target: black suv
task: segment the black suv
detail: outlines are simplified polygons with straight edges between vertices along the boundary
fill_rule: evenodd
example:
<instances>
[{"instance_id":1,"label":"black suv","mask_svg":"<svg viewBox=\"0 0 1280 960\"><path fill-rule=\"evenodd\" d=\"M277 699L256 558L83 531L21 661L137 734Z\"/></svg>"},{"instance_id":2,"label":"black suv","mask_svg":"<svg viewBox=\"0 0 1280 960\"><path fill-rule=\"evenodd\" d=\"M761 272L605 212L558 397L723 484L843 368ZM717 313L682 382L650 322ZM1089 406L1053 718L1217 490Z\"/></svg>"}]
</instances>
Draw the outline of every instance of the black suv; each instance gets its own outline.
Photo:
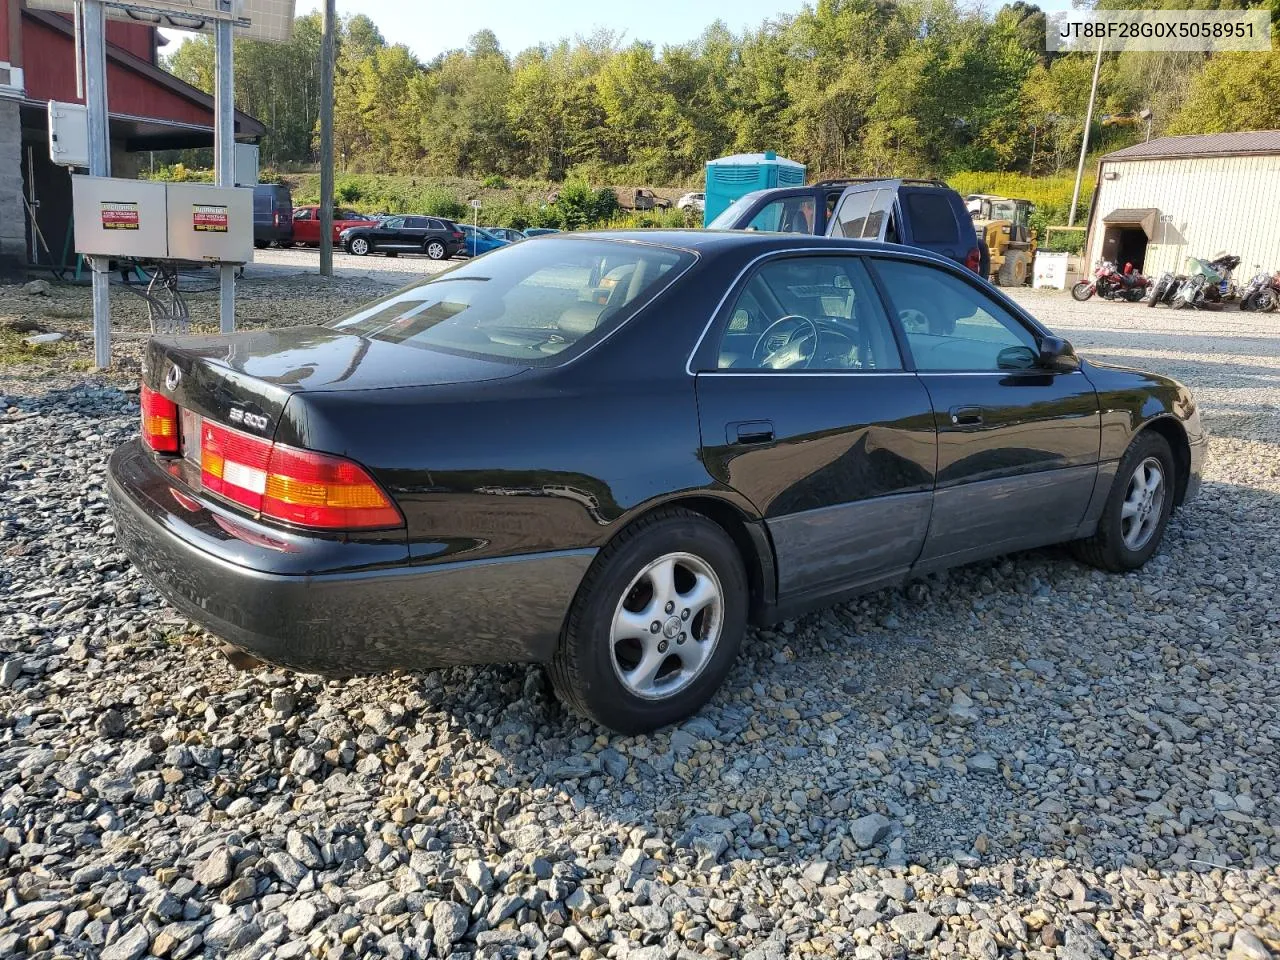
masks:
<instances>
[{"instance_id":1,"label":"black suv","mask_svg":"<svg viewBox=\"0 0 1280 960\"><path fill-rule=\"evenodd\" d=\"M453 221L440 217L413 215L398 215L385 218L376 225L351 227L341 231L340 241L345 250L353 255L362 256L377 251L393 256L399 253L425 253L430 259L439 260L451 257L463 249L465 237Z\"/></svg>"},{"instance_id":2,"label":"black suv","mask_svg":"<svg viewBox=\"0 0 1280 960\"><path fill-rule=\"evenodd\" d=\"M876 240L919 247L959 263L984 277L988 276L989 252L977 234L962 196L939 180L851 178L825 181L805 186L760 190L742 196L708 224L709 228L788 232Z\"/></svg>"}]
</instances>

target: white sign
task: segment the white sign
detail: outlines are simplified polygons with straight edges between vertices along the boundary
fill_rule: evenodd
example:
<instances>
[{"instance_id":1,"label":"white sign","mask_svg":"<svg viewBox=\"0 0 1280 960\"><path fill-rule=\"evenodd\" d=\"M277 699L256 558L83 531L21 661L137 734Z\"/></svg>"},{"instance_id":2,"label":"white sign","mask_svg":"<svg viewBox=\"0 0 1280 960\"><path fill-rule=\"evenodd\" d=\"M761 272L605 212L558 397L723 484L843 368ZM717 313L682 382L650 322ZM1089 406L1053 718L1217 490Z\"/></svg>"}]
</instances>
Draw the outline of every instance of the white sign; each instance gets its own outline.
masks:
<instances>
[{"instance_id":1,"label":"white sign","mask_svg":"<svg viewBox=\"0 0 1280 960\"><path fill-rule=\"evenodd\" d=\"M480 209L482 205L482 201L478 199L472 199L470 202L471 207L476 210Z\"/></svg>"},{"instance_id":2,"label":"white sign","mask_svg":"<svg viewBox=\"0 0 1280 960\"><path fill-rule=\"evenodd\" d=\"M1069 254L1064 252L1054 252L1038 251L1035 258L1033 272L1033 288L1049 288L1061 290L1066 288L1066 283Z\"/></svg>"}]
</instances>

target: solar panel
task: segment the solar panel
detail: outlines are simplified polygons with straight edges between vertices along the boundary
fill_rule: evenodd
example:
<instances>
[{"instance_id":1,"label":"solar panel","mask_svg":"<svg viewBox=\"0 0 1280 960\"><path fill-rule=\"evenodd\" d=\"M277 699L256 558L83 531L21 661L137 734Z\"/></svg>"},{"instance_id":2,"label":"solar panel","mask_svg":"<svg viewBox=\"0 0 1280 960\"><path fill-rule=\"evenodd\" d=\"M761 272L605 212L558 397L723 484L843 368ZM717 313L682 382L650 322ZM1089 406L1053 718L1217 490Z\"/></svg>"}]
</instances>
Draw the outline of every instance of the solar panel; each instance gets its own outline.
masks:
<instances>
[{"instance_id":1,"label":"solar panel","mask_svg":"<svg viewBox=\"0 0 1280 960\"><path fill-rule=\"evenodd\" d=\"M123 0L103 0L108 18L153 26L200 32L211 32L220 16L218 0L140 0L136 3ZM236 33L241 36L265 41L284 41L290 38L294 18L295 0L233 0L232 13L237 20ZM71 14L74 8L74 0L30 0L28 6Z\"/></svg>"}]
</instances>

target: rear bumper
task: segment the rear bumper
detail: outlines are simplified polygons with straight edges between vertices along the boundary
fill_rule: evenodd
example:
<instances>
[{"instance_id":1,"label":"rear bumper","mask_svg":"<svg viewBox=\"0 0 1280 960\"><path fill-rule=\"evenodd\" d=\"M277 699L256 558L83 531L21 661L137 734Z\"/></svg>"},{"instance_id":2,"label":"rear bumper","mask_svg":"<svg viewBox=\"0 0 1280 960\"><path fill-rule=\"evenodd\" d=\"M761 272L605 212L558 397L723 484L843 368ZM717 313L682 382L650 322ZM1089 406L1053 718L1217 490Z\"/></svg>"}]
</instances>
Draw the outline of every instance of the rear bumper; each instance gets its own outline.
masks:
<instances>
[{"instance_id":1,"label":"rear bumper","mask_svg":"<svg viewBox=\"0 0 1280 960\"><path fill-rule=\"evenodd\" d=\"M344 674L463 664L545 660L553 654L567 610L595 551L558 552L500 559L427 564L410 562L405 542L361 543L298 536L205 506L188 511L172 496L179 483L135 440L117 449L108 466L108 491L119 545L141 571L180 612L207 629L262 658L297 670Z\"/></svg>"}]
</instances>

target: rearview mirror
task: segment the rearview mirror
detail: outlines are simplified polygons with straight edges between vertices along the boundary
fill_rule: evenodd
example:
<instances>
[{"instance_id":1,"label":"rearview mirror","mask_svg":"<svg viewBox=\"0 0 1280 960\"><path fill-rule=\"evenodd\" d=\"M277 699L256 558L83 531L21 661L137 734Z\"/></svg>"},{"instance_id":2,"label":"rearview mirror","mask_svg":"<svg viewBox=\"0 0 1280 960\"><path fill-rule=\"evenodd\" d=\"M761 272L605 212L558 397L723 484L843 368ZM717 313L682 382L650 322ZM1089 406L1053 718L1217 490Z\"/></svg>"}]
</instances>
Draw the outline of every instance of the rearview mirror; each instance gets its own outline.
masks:
<instances>
[{"instance_id":1,"label":"rearview mirror","mask_svg":"<svg viewBox=\"0 0 1280 960\"><path fill-rule=\"evenodd\" d=\"M1067 372L1079 370L1079 361L1070 342L1062 338L1054 336L1046 336L1041 339L1039 346L1039 364L1040 368L1062 372Z\"/></svg>"}]
</instances>

